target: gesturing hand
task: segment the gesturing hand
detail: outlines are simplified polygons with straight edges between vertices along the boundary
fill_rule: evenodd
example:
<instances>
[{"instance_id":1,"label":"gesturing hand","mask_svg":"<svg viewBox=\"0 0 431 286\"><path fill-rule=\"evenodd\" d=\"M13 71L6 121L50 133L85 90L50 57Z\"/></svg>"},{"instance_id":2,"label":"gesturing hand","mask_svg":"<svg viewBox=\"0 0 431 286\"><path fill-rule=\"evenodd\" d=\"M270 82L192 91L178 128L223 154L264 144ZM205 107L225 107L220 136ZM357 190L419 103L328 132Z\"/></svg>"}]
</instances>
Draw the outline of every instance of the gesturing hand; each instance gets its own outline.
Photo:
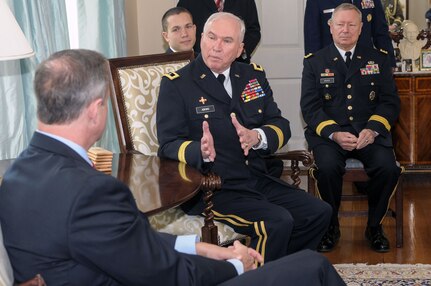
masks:
<instances>
[{"instance_id":1,"label":"gesturing hand","mask_svg":"<svg viewBox=\"0 0 431 286\"><path fill-rule=\"evenodd\" d=\"M239 142L241 143L241 147L244 151L244 155L247 156L249 151L252 147L253 146L259 142L258 136L258 132L255 130L251 130L244 127L239 123L235 115L236 114L231 114L232 122L236 130L237 134L239 137Z\"/></svg>"},{"instance_id":2,"label":"gesturing hand","mask_svg":"<svg viewBox=\"0 0 431 286\"><path fill-rule=\"evenodd\" d=\"M203 159L207 159L212 162L215 160L216 154L213 138L211 133L209 129L209 125L207 121L204 121L202 125L203 134L201 140L201 152Z\"/></svg>"}]
</instances>

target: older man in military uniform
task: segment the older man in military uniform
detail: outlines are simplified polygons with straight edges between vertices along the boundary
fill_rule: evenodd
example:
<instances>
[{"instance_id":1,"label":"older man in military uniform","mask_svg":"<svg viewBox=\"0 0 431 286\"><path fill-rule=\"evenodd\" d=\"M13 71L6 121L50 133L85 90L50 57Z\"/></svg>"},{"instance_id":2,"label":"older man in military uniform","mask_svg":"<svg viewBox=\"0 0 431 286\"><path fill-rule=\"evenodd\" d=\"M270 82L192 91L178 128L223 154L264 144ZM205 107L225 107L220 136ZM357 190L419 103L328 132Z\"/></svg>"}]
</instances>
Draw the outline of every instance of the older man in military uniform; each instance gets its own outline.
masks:
<instances>
[{"instance_id":1,"label":"older man in military uniform","mask_svg":"<svg viewBox=\"0 0 431 286\"><path fill-rule=\"evenodd\" d=\"M251 236L251 246L261 253L266 262L304 248L316 249L329 224L331 209L329 205L269 174L263 156L274 152L286 144L291 134L288 120L282 117L276 103L262 67L255 64L250 65L234 61L242 53L245 28L243 21L230 13L220 12L212 15L206 22L201 42L201 55L186 67L163 78L161 84L157 108L157 129L160 146L159 151L160 156L184 162L203 171L210 169L222 177L222 189L214 194L214 203L213 212L216 219L232 226L238 232ZM192 214L201 214L204 208L201 197L188 206L187 211Z\"/></svg>"},{"instance_id":2,"label":"older man in military uniform","mask_svg":"<svg viewBox=\"0 0 431 286\"><path fill-rule=\"evenodd\" d=\"M331 251L340 238L338 215L342 188L342 178L345 171L345 159L356 158L363 162L366 171L370 178L367 188L369 209L366 236L372 249L379 252L389 251L389 243L385 235L381 224L401 171L396 163L390 131L400 111L400 102L391 70L389 58L386 53L357 44L362 27L360 10L352 4L344 3L336 8L330 21L330 28L334 43L312 55L305 57L302 81L301 106L303 117L307 125L305 135L310 148L313 152L318 170L316 175L318 190L323 199L333 206L333 214L330 227L320 244L318 250Z\"/></svg>"},{"instance_id":3,"label":"older man in military uniform","mask_svg":"<svg viewBox=\"0 0 431 286\"><path fill-rule=\"evenodd\" d=\"M305 55L316 52L332 43L332 37L328 25L328 21L331 17L334 8L343 3L351 3L357 7L362 13L362 19L363 25L361 34L359 40L359 44L370 47L374 47L387 51L391 58L391 65L395 68L395 61L394 52L391 39L389 35L389 31L382 5L381 0L307 0L304 18L304 41Z\"/></svg>"}]
</instances>

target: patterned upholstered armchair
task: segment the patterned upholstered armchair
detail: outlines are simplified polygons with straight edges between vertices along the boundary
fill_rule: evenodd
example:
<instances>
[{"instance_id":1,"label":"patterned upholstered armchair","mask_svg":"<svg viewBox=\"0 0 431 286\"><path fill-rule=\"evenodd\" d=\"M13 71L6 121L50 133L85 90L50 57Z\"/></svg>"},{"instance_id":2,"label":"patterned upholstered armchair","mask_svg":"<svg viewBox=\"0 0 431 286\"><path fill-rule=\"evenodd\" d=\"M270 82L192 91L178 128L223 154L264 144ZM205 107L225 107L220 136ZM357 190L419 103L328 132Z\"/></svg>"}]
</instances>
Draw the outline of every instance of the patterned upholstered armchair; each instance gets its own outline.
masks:
<instances>
[{"instance_id":1,"label":"patterned upholstered armchair","mask_svg":"<svg viewBox=\"0 0 431 286\"><path fill-rule=\"evenodd\" d=\"M184 52L169 54L159 54L111 59L109 60L113 83L112 101L120 147L122 153L140 153L150 156L157 156L158 144L156 129L156 107L161 79L164 74L175 71L188 64L193 58L193 52ZM199 234L202 228L202 240L215 244L244 237L234 232L229 226L214 221L211 210L212 204L211 200L212 192L220 187L220 178L212 173L203 177L201 189L205 194L204 199L207 205L204 217L187 215L178 207L170 209L149 217L150 222L155 229L161 231L179 235L192 233ZM138 178L132 183L141 184L148 178Z\"/></svg>"}]
</instances>

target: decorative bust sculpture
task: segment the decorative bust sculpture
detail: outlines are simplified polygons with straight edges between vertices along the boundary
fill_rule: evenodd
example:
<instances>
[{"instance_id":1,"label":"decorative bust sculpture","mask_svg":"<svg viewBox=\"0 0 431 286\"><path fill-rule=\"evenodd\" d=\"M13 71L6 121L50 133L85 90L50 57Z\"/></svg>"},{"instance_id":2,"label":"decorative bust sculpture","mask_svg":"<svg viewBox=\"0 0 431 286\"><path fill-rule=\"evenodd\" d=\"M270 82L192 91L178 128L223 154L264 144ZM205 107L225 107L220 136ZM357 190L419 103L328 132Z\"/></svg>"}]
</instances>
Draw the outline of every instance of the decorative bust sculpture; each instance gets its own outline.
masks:
<instances>
[{"instance_id":1,"label":"decorative bust sculpture","mask_svg":"<svg viewBox=\"0 0 431 286\"><path fill-rule=\"evenodd\" d=\"M402 59L410 59L414 61L420 57L420 53L422 48L426 43L422 40L418 40L419 30L418 26L413 22L409 20L405 20L402 25L403 29L403 34L404 38L400 42L399 47Z\"/></svg>"}]
</instances>

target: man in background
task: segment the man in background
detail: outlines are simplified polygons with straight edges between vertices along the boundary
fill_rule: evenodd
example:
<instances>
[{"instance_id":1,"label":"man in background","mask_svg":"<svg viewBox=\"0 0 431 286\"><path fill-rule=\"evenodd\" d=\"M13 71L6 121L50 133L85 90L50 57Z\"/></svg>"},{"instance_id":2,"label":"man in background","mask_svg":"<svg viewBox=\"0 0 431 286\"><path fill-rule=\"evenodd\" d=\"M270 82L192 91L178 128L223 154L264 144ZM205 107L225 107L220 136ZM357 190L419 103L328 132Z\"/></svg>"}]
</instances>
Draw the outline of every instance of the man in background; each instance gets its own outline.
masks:
<instances>
[{"instance_id":1,"label":"man in background","mask_svg":"<svg viewBox=\"0 0 431 286\"><path fill-rule=\"evenodd\" d=\"M29 279L39 272L48 285L217 285L280 285L287 279L294 281L303 281L302 285L344 285L335 270L324 257L310 251L300 252L258 269L254 272L240 274L256 268L256 263L262 262L262 256L236 241L231 249L196 241L196 236L177 236L154 232L145 215L139 212L132 194L128 187L115 178L98 171L92 167L86 151L100 138L105 128L111 87L108 62L102 55L92 51L75 49L57 52L39 65L35 75L35 90L37 98L38 126L27 149L22 152L4 176L0 190L0 219L4 241L14 272L15 279L18 283Z\"/></svg>"},{"instance_id":2,"label":"man in background","mask_svg":"<svg viewBox=\"0 0 431 286\"><path fill-rule=\"evenodd\" d=\"M261 38L260 27L256 5L254 0L179 0L177 7L183 7L190 11L192 15L197 28L196 35L197 40L194 48L195 52L200 53L200 45L201 35L203 31L204 24L211 14L222 11L231 13L241 18L245 22L246 28L244 39L244 48L240 55L236 60L241 62L250 63L250 59L258 44Z\"/></svg>"},{"instance_id":3,"label":"man in background","mask_svg":"<svg viewBox=\"0 0 431 286\"><path fill-rule=\"evenodd\" d=\"M307 0L304 18L304 43L305 55L311 54L331 44L333 40L329 28L328 21L331 17L332 13L337 6L346 2L350 2L358 8L362 14L362 31L358 43L364 46L373 47L379 50L381 49L389 54L392 67L395 67L395 59L392 41L389 35L389 30L382 5L381 0L350 0Z\"/></svg>"},{"instance_id":4,"label":"man in background","mask_svg":"<svg viewBox=\"0 0 431 286\"><path fill-rule=\"evenodd\" d=\"M180 7L175 7L166 11L162 18L162 28L163 30L162 35L169 47L166 51L168 53L188 51L192 51L196 41L196 25L193 24L193 18L191 14L187 9Z\"/></svg>"},{"instance_id":5,"label":"man in background","mask_svg":"<svg viewBox=\"0 0 431 286\"><path fill-rule=\"evenodd\" d=\"M305 57L304 64L300 105L303 117L307 125L305 135L308 144L313 153L317 169L315 176L320 197L331 205L333 209L330 227L318 246L318 250L323 252L330 251L336 246L340 237L338 215L341 199L343 176L345 172L345 163L347 158L356 158L364 164L365 171L370 178L366 191L368 195L368 218L365 235L372 249L378 252L389 252L389 242L384 233L382 225L391 197L395 190L401 170L397 165L392 143L391 130L400 112L400 101L392 74L390 60L386 53L359 44L358 39L362 29L361 12L356 6L349 3L343 3L335 9L329 22L333 43L313 55Z\"/></svg>"}]
</instances>

